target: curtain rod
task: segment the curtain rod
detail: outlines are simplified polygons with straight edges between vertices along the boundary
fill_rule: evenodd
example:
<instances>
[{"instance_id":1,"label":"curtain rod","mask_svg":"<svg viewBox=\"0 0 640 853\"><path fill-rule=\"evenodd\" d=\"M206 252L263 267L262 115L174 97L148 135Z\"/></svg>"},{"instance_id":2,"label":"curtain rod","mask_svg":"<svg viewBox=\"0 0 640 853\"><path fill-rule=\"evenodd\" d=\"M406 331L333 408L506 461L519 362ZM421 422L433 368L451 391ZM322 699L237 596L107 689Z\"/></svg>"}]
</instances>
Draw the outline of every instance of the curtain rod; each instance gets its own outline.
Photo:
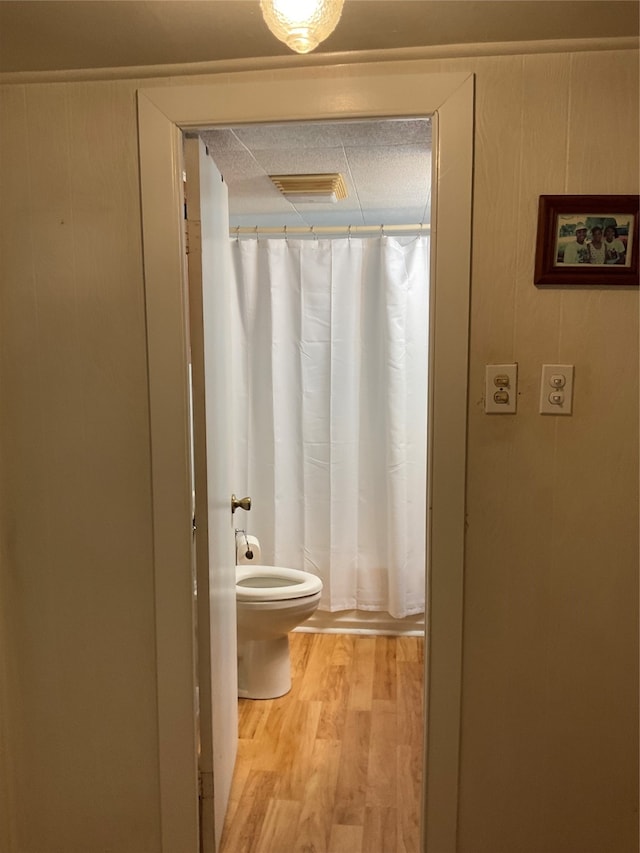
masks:
<instances>
[{"instance_id":1,"label":"curtain rod","mask_svg":"<svg viewBox=\"0 0 640 853\"><path fill-rule=\"evenodd\" d=\"M239 226L230 228L230 235L237 237L241 236L278 235L284 236L305 234L315 236L330 234L342 234L351 235L361 233L402 233L411 234L417 232L430 233L430 224L418 223L417 224L389 225L328 226L305 226L247 227Z\"/></svg>"}]
</instances>

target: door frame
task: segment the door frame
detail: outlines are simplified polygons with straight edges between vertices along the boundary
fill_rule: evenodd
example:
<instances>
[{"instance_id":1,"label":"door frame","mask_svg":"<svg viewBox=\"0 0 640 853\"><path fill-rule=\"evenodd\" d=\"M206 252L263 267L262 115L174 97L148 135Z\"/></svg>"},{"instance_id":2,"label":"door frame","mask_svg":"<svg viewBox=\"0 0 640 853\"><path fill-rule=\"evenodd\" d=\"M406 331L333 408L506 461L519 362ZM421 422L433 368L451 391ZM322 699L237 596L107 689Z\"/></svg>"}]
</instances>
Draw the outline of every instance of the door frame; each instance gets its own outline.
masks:
<instances>
[{"instance_id":1,"label":"door frame","mask_svg":"<svg viewBox=\"0 0 640 853\"><path fill-rule=\"evenodd\" d=\"M192 534L188 407L188 326L182 209L182 132L216 125L432 115L434 124L431 289L427 550L427 611L425 615L425 739L422 840L425 853L455 853L457 842L458 776L460 737L468 362L474 102L474 75L468 72L434 73L428 61L396 62L213 75L202 82L139 89L137 98L149 386L156 625L159 789L162 849L166 853L198 850L198 806L196 672L191 562Z\"/></svg>"}]
</instances>

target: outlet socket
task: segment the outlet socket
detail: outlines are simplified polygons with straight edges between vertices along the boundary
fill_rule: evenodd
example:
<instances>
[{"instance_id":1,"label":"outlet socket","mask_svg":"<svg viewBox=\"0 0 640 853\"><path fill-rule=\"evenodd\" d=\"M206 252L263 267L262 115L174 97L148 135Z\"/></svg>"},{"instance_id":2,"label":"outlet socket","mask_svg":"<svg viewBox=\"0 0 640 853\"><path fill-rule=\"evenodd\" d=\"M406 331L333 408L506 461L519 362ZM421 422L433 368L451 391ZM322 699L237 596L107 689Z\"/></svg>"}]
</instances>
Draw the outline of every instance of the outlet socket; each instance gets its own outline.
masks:
<instances>
[{"instance_id":1,"label":"outlet socket","mask_svg":"<svg viewBox=\"0 0 640 853\"><path fill-rule=\"evenodd\" d=\"M484 412L488 414L516 414L517 402L517 363L512 364L494 364L486 365L485 376Z\"/></svg>"},{"instance_id":2,"label":"outlet socket","mask_svg":"<svg viewBox=\"0 0 640 853\"><path fill-rule=\"evenodd\" d=\"M572 415L572 407L574 370L574 365L553 365L543 364L542 368L540 389L539 414L562 415Z\"/></svg>"}]
</instances>

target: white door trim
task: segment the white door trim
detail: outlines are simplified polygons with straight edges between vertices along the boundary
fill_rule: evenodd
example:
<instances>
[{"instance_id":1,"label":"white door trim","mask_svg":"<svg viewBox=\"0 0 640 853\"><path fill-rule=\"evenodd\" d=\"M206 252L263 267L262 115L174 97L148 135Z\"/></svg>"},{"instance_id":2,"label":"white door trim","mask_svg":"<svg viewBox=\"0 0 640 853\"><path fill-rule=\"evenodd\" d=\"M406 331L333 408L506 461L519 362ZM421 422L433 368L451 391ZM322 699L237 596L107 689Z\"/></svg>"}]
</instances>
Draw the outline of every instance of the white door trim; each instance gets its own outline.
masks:
<instances>
[{"instance_id":1,"label":"white door trim","mask_svg":"<svg viewBox=\"0 0 640 853\"><path fill-rule=\"evenodd\" d=\"M401 116L434 115L434 209L433 213L430 412L431 428L427 576L428 588L426 688L426 727L424 853L456 853L461 677L469 303L474 84L471 73L429 73L428 62L393 63L216 75L205 83L141 89L138 93L138 110L148 346L153 491L161 828L163 853L197 853L197 781L192 592L191 587L191 508L188 425L187 342L183 251L181 130L222 124Z\"/></svg>"}]
</instances>

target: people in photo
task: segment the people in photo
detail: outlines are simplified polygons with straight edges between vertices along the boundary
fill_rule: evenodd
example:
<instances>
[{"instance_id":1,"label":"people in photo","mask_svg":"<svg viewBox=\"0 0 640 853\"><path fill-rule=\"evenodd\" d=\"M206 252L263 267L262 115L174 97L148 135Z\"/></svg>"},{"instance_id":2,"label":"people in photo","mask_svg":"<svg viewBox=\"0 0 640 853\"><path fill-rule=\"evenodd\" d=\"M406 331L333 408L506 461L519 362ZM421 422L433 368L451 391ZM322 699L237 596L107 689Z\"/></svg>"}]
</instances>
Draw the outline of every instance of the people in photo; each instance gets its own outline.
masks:
<instances>
[{"instance_id":1,"label":"people in photo","mask_svg":"<svg viewBox=\"0 0 640 853\"><path fill-rule=\"evenodd\" d=\"M575 232L575 240L570 242L566 246L562 262L565 264L575 265L590 262L588 246L586 242L587 232L587 228L585 222L577 222Z\"/></svg>"},{"instance_id":2,"label":"people in photo","mask_svg":"<svg viewBox=\"0 0 640 853\"><path fill-rule=\"evenodd\" d=\"M591 241L587 243L589 254L589 263L600 265L604 265L605 261L605 245L603 237L603 228L599 225L593 225L591 229Z\"/></svg>"},{"instance_id":3,"label":"people in photo","mask_svg":"<svg viewBox=\"0 0 640 853\"><path fill-rule=\"evenodd\" d=\"M617 228L615 224L607 224L604 233L605 259L605 264L625 264L626 247L622 240L617 236Z\"/></svg>"}]
</instances>

